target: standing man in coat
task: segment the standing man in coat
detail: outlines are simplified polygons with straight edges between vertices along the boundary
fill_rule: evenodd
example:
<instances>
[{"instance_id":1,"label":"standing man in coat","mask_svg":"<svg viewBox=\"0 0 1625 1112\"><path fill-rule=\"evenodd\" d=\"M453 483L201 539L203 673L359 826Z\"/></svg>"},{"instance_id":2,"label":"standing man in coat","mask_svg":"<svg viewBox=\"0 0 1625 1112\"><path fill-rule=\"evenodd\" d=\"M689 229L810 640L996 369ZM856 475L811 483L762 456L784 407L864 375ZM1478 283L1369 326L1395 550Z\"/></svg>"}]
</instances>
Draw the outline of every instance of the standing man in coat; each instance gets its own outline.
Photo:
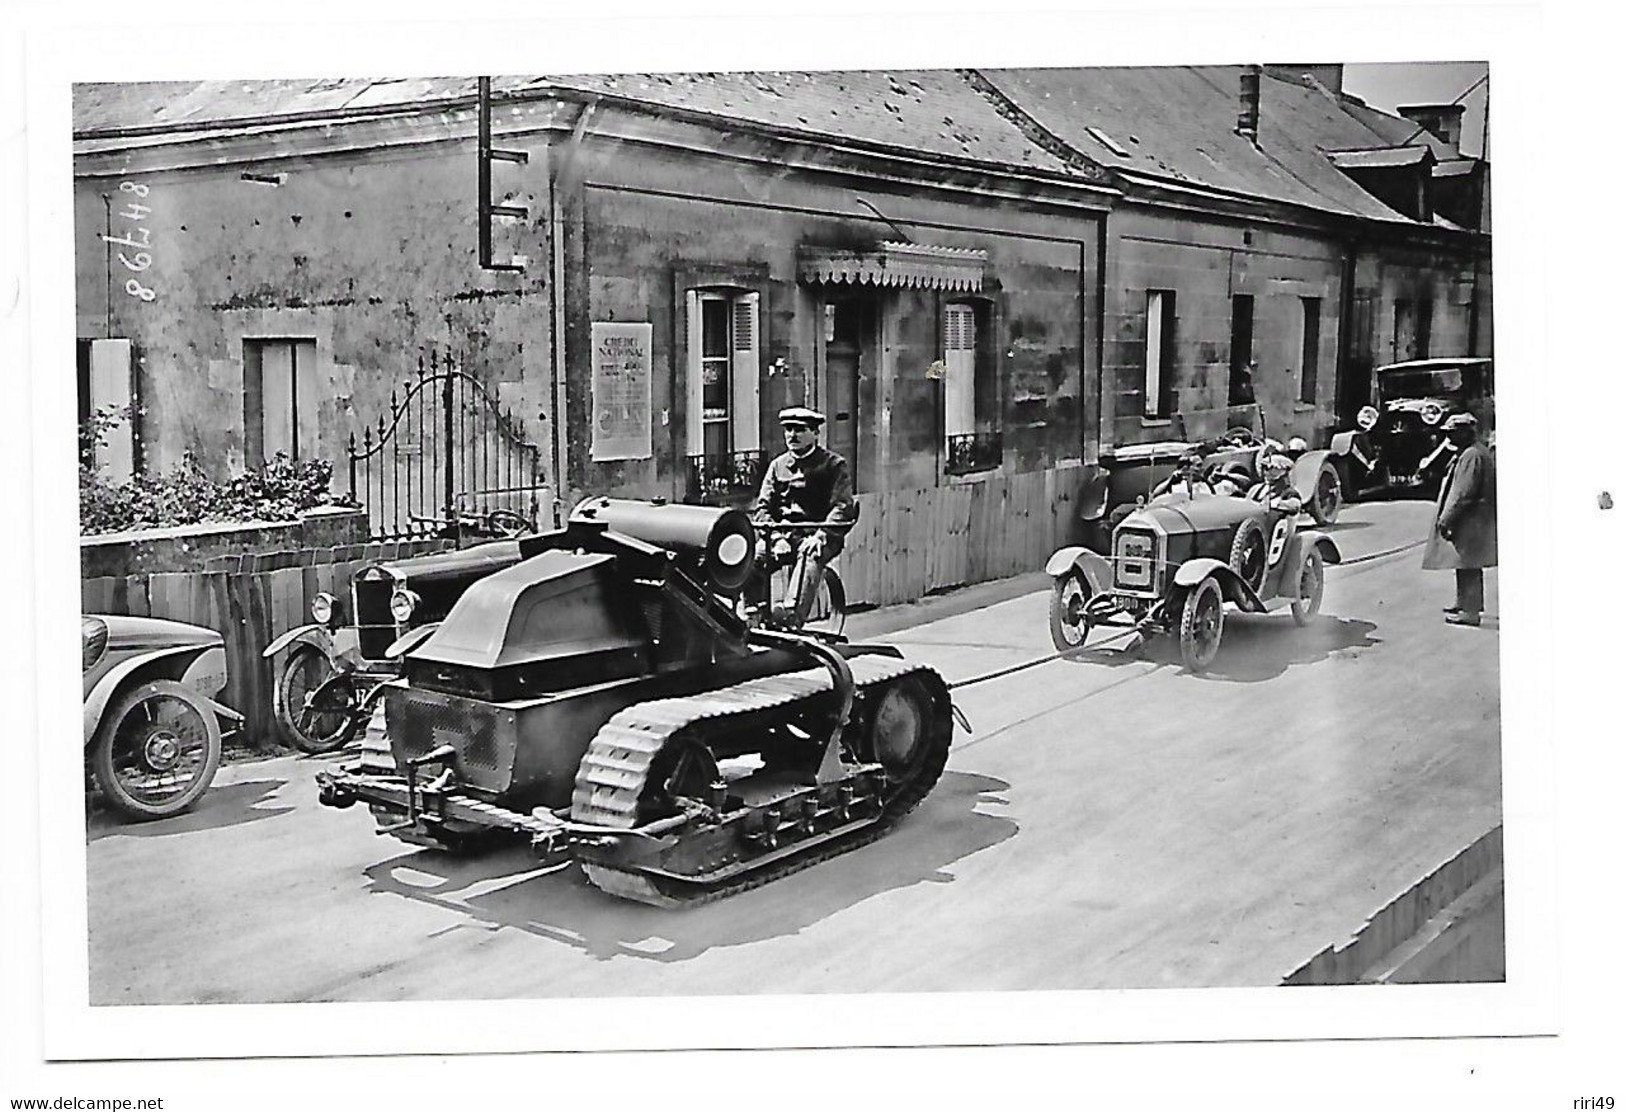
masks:
<instances>
[{"instance_id":1,"label":"standing man in coat","mask_svg":"<svg viewBox=\"0 0 1625 1112\"><path fill-rule=\"evenodd\" d=\"M1423 567L1429 570L1455 569L1456 577L1456 603L1445 609L1446 621L1454 625L1479 626L1484 605L1483 569L1498 565L1495 461L1493 453L1479 441L1477 419L1467 414L1456 414L1447 420L1443 429L1458 451L1441 484L1432 531L1424 554Z\"/></svg>"}]
</instances>

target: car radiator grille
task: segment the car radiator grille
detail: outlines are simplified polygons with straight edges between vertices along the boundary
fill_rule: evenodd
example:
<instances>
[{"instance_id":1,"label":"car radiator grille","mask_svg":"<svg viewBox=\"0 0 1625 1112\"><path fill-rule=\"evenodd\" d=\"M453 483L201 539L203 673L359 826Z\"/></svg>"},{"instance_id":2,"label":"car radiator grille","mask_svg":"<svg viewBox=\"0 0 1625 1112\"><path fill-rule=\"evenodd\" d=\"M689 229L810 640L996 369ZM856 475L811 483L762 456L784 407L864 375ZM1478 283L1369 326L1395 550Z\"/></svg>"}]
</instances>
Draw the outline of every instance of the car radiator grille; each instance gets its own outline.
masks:
<instances>
[{"instance_id":1,"label":"car radiator grille","mask_svg":"<svg viewBox=\"0 0 1625 1112\"><path fill-rule=\"evenodd\" d=\"M397 628L390 611L390 600L395 587L394 579L386 577L374 579L359 578L354 582L353 591L359 649L363 657L372 660L382 659L387 649L397 638Z\"/></svg>"},{"instance_id":2,"label":"car radiator grille","mask_svg":"<svg viewBox=\"0 0 1625 1112\"><path fill-rule=\"evenodd\" d=\"M1120 590L1136 592L1155 592L1157 563L1156 557L1157 541L1156 535L1148 531L1120 528L1115 536L1113 546L1114 586Z\"/></svg>"}]
</instances>

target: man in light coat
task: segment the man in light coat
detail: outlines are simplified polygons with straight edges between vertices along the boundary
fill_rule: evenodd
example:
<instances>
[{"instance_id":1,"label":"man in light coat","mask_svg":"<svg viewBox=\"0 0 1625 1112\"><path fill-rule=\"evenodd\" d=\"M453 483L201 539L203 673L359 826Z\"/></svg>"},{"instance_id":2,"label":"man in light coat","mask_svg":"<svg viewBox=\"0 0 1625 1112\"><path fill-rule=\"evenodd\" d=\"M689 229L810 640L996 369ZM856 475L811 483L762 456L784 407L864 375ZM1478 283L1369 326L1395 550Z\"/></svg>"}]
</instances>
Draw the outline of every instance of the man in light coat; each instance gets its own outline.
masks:
<instances>
[{"instance_id":1,"label":"man in light coat","mask_svg":"<svg viewBox=\"0 0 1625 1112\"><path fill-rule=\"evenodd\" d=\"M1433 526L1424 554L1423 567L1429 570L1455 569L1456 577L1456 603L1445 609L1446 621L1454 625L1479 626L1484 605L1483 569L1498 565L1495 459L1491 450L1479 441L1477 420L1468 414L1456 414L1446 421L1444 430L1458 450L1441 484Z\"/></svg>"}]
</instances>

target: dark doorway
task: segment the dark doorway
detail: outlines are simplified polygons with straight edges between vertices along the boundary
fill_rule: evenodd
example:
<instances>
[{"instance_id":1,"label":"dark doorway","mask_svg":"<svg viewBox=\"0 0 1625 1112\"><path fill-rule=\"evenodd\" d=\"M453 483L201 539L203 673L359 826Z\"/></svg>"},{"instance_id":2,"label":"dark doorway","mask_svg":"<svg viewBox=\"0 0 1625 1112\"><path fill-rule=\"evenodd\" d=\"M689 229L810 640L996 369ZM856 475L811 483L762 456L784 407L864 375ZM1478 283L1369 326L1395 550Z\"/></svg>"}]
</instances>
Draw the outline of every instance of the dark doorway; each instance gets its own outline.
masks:
<instances>
[{"instance_id":1,"label":"dark doorway","mask_svg":"<svg viewBox=\"0 0 1625 1112\"><path fill-rule=\"evenodd\" d=\"M876 295L870 293L826 294L823 305L822 331L825 375L826 445L847 460L856 491L875 490L877 458L874 449L874 430L861 430L862 415L875 413L879 314Z\"/></svg>"},{"instance_id":2,"label":"dark doorway","mask_svg":"<svg viewBox=\"0 0 1625 1112\"><path fill-rule=\"evenodd\" d=\"M1253 373L1254 300L1252 295L1235 295L1233 299L1231 333L1231 351L1228 402L1230 406L1251 405L1255 400Z\"/></svg>"}]
</instances>

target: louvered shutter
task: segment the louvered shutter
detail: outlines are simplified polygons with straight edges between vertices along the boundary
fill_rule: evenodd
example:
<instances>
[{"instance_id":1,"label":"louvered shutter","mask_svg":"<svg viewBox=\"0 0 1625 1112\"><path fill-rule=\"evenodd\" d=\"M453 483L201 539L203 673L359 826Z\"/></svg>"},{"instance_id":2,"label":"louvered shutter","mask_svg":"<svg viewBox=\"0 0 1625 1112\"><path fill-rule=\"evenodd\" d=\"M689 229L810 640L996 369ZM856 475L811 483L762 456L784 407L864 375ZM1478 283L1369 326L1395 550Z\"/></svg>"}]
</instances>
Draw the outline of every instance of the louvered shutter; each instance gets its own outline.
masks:
<instances>
[{"instance_id":1,"label":"louvered shutter","mask_svg":"<svg viewBox=\"0 0 1625 1112\"><path fill-rule=\"evenodd\" d=\"M975 356L976 344L974 311L969 305L951 305L946 308L944 349L945 353L944 397L945 435L951 436L975 433Z\"/></svg>"},{"instance_id":2,"label":"louvered shutter","mask_svg":"<svg viewBox=\"0 0 1625 1112\"><path fill-rule=\"evenodd\" d=\"M760 447L760 420L759 293L752 292L738 296L732 301L733 326L732 333L732 432L734 448L737 452L757 451Z\"/></svg>"},{"instance_id":3,"label":"louvered shutter","mask_svg":"<svg viewBox=\"0 0 1625 1112\"><path fill-rule=\"evenodd\" d=\"M704 455L703 421L704 398L703 393L702 326L699 291L691 290L686 293L687 408L686 417L686 431L687 453L691 456Z\"/></svg>"}]
</instances>

